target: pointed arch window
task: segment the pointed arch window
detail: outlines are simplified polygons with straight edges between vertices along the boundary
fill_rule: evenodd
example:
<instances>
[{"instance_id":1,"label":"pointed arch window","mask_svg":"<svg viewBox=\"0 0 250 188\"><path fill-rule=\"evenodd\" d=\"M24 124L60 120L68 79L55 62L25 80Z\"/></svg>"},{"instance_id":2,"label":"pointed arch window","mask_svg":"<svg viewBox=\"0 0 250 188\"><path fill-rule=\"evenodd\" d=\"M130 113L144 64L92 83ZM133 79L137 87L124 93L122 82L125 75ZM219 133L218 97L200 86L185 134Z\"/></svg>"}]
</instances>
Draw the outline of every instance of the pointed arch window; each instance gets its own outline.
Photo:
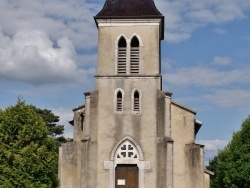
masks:
<instances>
[{"instance_id":1,"label":"pointed arch window","mask_svg":"<svg viewBox=\"0 0 250 188\"><path fill-rule=\"evenodd\" d=\"M130 58L130 73L133 74L139 74L139 62L140 58L138 57L140 57L139 48L139 42L138 38L134 36L131 41L131 45Z\"/></svg>"},{"instance_id":2,"label":"pointed arch window","mask_svg":"<svg viewBox=\"0 0 250 188\"><path fill-rule=\"evenodd\" d=\"M118 90L117 94L116 98L117 96L116 101L116 111L122 111L123 107L122 93L123 92L119 91Z\"/></svg>"},{"instance_id":3,"label":"pointed arch window","mask_svg":"<svg viewBox=\"0 0 250 188\"><path fill-rule=\"evenodd\" d=\"M140 95L138 91L135 91L134 94L134 100L133 111L140 111Z\"/></svg>"},{"instance_id":4,"label":"pointed arch window","mask_svg":"<svg viewBox=\"0 0 250 188\"><path fill-rule=\"evenodd\" d=\"M127 49L127 45L126 41L124 37L122 37L119 39L118 46L118 56L117 69L117 73L120 74L126 74L126 61L127 51L126 47Z\"/></svg>"},{"instance_id":5,"label":"pointed arch window","mask_svg":"<svg viewBox=\"0 0 250 188\"><path fill-rule=\"evenodd\" d=\"M130 141L129 140L125 140L118 148L116 152L116 162L119 163L131 163L133 160L136 164L139 159L139 153L137 149L134 144Z\"/></svg>"}]
</instances>

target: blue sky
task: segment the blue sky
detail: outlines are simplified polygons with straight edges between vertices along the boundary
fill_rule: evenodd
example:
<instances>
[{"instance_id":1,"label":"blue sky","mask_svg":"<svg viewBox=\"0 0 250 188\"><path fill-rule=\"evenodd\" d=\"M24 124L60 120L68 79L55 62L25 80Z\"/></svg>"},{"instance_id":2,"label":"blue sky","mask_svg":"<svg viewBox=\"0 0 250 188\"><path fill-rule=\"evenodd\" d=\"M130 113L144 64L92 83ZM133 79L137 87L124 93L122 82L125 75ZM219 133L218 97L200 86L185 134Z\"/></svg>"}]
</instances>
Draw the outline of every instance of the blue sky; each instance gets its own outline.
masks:
<instances>
[{"instance_id":1,"label":"blue sky","mask_svg":"<svg viewBox=\"0 0 250 188\"><path fill-rule=\"evenodd\" d=\"M230 140L233 132L239 130L242 122L250 113L250 1L242 0L155 0L156 5L165 18L165 39L162 43L162 62L163 90L173 92L173 100L197 111L197 119L203 121L203 126L197 137L197 142L206 144L206 159L210 158ZM17 97L21 96L28 104L32 104L42 108L52 109L54 113L58 114L65 125L65 133L66 137L72 137L72 128L67 122L73 118L72 108L84 104L83 92L94 90L94 77L96 68L97 52L97 30L93 18L103 6L104 0L89 1L85 0L0 0L0 109L16 103Z\"/></svg>"}]
</instances>

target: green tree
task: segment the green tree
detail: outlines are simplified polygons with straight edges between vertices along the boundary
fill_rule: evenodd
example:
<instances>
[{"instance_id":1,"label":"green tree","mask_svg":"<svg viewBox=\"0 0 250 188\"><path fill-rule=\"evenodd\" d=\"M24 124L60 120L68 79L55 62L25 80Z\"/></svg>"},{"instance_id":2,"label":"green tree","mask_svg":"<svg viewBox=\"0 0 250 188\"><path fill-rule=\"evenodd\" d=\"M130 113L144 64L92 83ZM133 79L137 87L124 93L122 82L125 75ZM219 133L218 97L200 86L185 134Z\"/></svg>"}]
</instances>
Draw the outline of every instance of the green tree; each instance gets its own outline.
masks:
<instances>
[{"instance_id":1,"label":"green tree","mask_svg":"<svg viewBox=\"0 0 250 188\"><path fill-rule=\"evenodd\" d=\"M59 136L63 134L64 130L64 126L62 125L60 125L56 124L60 121L59 116L56 116L51 110L38 108L32 105L29 106L34 109L36 112L38 114L43 118L47 125L48 129L48 135L52 136L53 137Z\"/></svg>"},{"instance_id":2,"label":"green tree","mask_svg":"<svg viewBox=\"0 0 250 188\"><path fill-rule=\"evenodd\" d=\"M218 155L214 159L210 161L208 169L215 172L215 175L211 177L211 188L250 188L250 115L242 124L241 130L234 133L231 142L226 146L224 150L219 151Z\"/></svg>"},{"instance_id":3,"label":"green tree","mask_svg":"<svg viewBox=\"0 0 250 188\"><path fill-rule=\"evenodd\" d=\"M36 113L40 115L46 123L46 124L48 128L48 134L49 136L54 138L57 142L58 147L62 143L69 141L63 136L62 135L64 131L64 125L61 125L57 124L60 120L59 116L55 115L51 110L38 108L36 106L30 105L31 108L36 111Z\"/></svg>"},{"instance_id":4,"label":"green tree","mask_svg":"<svg viewBox=\"0 0 250 188\"><path fill-rule=\"evenodd\" d=\"M0 188L32 188L36 187L43 188L51 188L58 187L57 170L58 153L55 140L48 136L49 131L44 120L30 105L26 105L25 102L19 99L16 105L12 106L0 111Z\"/></svg>"}]
</instances>

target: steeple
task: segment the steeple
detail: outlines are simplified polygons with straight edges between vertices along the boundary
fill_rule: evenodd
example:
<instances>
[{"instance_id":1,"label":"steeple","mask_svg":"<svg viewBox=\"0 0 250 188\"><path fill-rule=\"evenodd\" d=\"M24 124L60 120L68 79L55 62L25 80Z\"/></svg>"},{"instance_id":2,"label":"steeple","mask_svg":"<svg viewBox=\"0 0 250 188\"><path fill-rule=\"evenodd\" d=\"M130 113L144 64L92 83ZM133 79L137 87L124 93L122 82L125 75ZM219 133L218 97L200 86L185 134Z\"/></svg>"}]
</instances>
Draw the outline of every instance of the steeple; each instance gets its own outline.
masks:
<instances>
[{"instance_id":1,"label":"steeple","mask_svg":"<svg viewBox=\"0 0 250 188\"><path fill-rule=\"evenodd\" d=\"M132 19L137 18L141 19L146 18L160 18L161 20L161 39L165 38L164 37L164 17L158 10L155 5L154 0L106 0L104 5L102 9L94 18L97 19Z\"/></svg>"},{"instance_id":2,"label":"steeple","mask_svg":"<svg viewBox=\"0 0 250 188\"><path fill-rule=\"evenodd\" d=\"M155 5L153 0L106 0L106 1L103 8L97 15L97 17L136 17L140 16L145 17L162 17L162 15L157 9Z\"/></svg>"}]
</instances>

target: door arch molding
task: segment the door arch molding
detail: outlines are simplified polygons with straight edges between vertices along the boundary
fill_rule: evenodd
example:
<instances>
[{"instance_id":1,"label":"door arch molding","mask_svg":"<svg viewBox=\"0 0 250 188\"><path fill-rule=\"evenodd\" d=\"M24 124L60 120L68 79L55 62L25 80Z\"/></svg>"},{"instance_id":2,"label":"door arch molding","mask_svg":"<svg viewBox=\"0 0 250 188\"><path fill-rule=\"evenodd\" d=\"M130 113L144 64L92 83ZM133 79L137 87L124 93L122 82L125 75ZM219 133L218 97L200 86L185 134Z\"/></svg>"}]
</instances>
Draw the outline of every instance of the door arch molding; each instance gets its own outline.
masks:
<instances>
[{"instance_id":1,"label":"door arch molding","mask_svg":"<svg viewBox=\"0 0 250 188\"><path fill-rule=\"evenodd\" d=\"M111 152L109 161L104 161L104 169L110 170L109 171L110 175L109 184L109 188L115 188L115 169L118 163L119 164L135 164L138 166L139 172L139 188L144 188L144 171L151 168L150 162L148 161L144 161L144 157L141 148L132 137L128 136L126 136L116 143ZM130 144L133 148L131 151L133 151L133 155L132 153L131 156L136 158L130 158L126 156L128 155L120 156L120 161L117 155L122 153L121 152L121 147L125 147L123 146L129 147ZM129 152L127 147L125 150L123 151L127 152L126 155ZM137 156L137 157L134 156L138 155Z\"/></svg>"},{"instance_id":2,"label":"door arch molding","mask_svg":"<svg viewBox=\"0 0 250 188\"><path fill-rule=\"evenodd\" d=\"M138 151L139 157L140 160L144 160L143 152L142 152L141 148L132 137L128 136L124 136L126 137L123 137L120 141L116 143L112 150L112 151L110 155L110 160L114 161L113 160L115 159L115 155L120 146L127 141L131 143L131 144L135 146L136 150Z\"/></svg>"}]
</instances>

